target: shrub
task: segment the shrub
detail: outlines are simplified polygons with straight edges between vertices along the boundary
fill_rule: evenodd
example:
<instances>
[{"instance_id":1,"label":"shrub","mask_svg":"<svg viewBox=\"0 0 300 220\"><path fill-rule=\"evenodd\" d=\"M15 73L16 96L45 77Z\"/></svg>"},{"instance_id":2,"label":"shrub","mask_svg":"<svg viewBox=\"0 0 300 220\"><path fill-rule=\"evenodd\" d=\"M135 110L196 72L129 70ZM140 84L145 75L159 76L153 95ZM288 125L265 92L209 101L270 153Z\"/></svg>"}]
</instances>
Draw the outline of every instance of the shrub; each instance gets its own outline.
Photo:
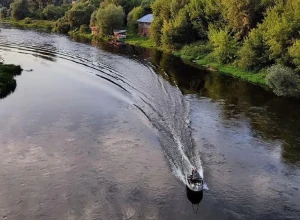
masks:
<instances>
[{"instance_id":1,"label":"shrub","mask_svg":"<svg viewBox=\"0 0 300 220\"><path fill-rule=\"evenodd\" d=\"M86 25L81 25L79 29L79 32L82 33L90 33L90 28Z\"/></svg>"},{"instance_id":2,"label":"shrub","mask_svg":"<svg viewBox=\"0 0 300 220\"><path fill-rule=\"evenodd\" d=\"M54 26L54 31L59 33L66 34L70 31L70 24L67 22L66 22L64 18L59 18L61 19L58 19Z\"/></svg>"},{"instance_id":3,"label":"shrub","mask_svg":"<svg viewBox=\"0 0 300 220\"><path fill-rule=\"evenodd\" d=\"M180 54L186 57L194 59L201 59L205 57L207 55L212 51L211 45L204 42L197 42L192 44L184 46L180 51Z\"/></svg>"},{"instance_id":4,"label":"shrub","mask_svg":"<svg viewBox=\"0 0 300 220\"><path fill-rule=\"evenodd\" d=\"M24 20L24 23L27 24L31 24L32 23L32 19L28 17L27 16Z\"/></svg>"},{"instance_id":5,"label":"shrub","mask_svg":"<svg viewBox=\"0 0 300 220\"><path fill-rule=\"evenodd\" d=\"M282 96L296 96L300 94L300 76L295 73L294 73L292 69L279 65L274 65L267 70L268 74L266 77L267 83L273 90L277 95Z\"/></svg>"}]
</instances>

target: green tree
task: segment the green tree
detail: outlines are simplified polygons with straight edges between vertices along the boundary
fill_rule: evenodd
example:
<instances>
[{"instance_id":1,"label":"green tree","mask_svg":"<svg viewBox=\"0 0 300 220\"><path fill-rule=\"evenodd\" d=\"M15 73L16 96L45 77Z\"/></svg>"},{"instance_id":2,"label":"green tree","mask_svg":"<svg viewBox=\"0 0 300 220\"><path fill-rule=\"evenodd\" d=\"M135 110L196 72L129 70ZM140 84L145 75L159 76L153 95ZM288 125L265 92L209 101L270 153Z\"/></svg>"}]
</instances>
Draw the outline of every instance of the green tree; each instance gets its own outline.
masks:
<instances>
[{"instance_id":1,"label":"green tree","mask_svg":"<svg viewBox=\"0 0 300 220\"><path fill-rule=\"evenodd\" d=\"M91 28L92 26L96 26L97 24L97 20L96 15L97 17L97 11L94 11L91 16L90 23Z\"/></svg>"},{"instance_id":2,"label":"green tree","mask_svg":"<svg viewBox=\"0 0 300 220\"><path fill-rule=\"evenodd\" d=\"M169 48L179 47L181 44L188 43L201 37L205 36L201 19L199 19L199 13L193 11L194 7L188 7L192 0L158 0L153 3L152 7L153 11L154 19L151 25L151 38L157 46L161 46ZM198 10L198 7L195 8Z\"/></svg>"},{"instance_id":3,"label":"green tree","mask_svg":"<svg viewBox=\"0 0 300 220\"><path fill-rule=\"evenodd\" d=\"M124 10L125 14L127 14L135 7L137 7L141 5L141 0L117 0L116 2L112 2L112 3L116 3L118 5L122 6L123 10Z\"/></svg>"},{"instance_id":4,"label":"green tree","mask_svg":"<svg viewBox=\"0 0 300 220\"><path fill-rule=\"evenodd\" d=\"M241 67L245 69L252 70L259 70L275 62L273 61L275 60L270 59L270 54L269 47L266 43L264 39L263 34L260 30L256 29L252 29L252 30L249 35L245 40L244 44L243 45L238 52L238 56L239 58L237 64Z\"/></svg>"},{"instance_id":5,"label":"green tree","mask_svg":"<svg viewBox=\"0 0 300 220\"><path fill-rule=\"evenodd\" d=\"M51 20L57 20L59 18L63 17L65 13L67 10L67 8L65 7L56 6L52 4L49 4L47 7L46 6L42 12L42 16L44 19Z\"/></svg>"},{"instance_id":6,"label":"green tree","mask_svg":"<svg viewBox=\"0 0 300 220\"><path fill-rule=\"evenodd\" d=\"M169 20L171 16L170 13L169 6L171 2L171 0L157 0L153 3L152 7L153 13L154 18L152 23L151 24L151 28L150 37L155 44L157 46L161 46L162 30L162 29L164 22Z\"/></svg>"},{"instance_id":7,"label":"green tree","mask_svg":"<svg viewBox=\"0 0 300 220\"><path fill-rule=\"evenodd\" d=\"M223 63L228 63L234 60L236 54L237 48L237 42L235 38L231 35L227 28L223 29L217 29L212 25L210 25L209 28L208 37L211 44L213 48L212 56L219 62L225 64Z\"/></svg>"},{"instance_id":8,"label":"green tree","mask_svg":"<svg viewBox=\"0 0 300 220\"><path fill-rule=\"evenodd\" d=\"M142 0L140 5L143 7L150 7L151 5L155 0Z\"/></svg>"},{"instance_id":9,"label":"green tree","mask_svg":"<svg viewBox=\"0 0 300 220\"><path fill-rule=\"evenodd\" d=\"M297 39L294 43L289 49L288 51L290 56L292 59L293 64L296 66L296 72L297 70L300 74L300 39Z\"/></svg>"},{"instance_id":10,"label":"green tree","mask_svg":"<svg viewBox=\"0 0 300 220\"><path fill-rule=\"evenodd\" d=\"M127 17L127 22L129 29L135 32L137 31L138 27L138 25L137 20L143 16L144 14L144 9L140 6L138 7L136 7L132 9L129 13Z\"/></svg>"},{"instance_id":11,"label":"green tree","mask_svg":"<svg viewBox=\"0 0 300 220\"><path fill-rule=\"evenodd\" d=\"M122 6L118 6L114 4L110 4L105 7L100 7L97 13L97 22L101 36L113 35L113 30L116 29L121 28L124 22L124 20L125 14L123 9Z\"/></svg>"},{"instance_id":12,"label":"green tree","mask_svg":"<svg viewBox=\"0 0 300 220\"><path fill-rule=\"evenodd\" d=\"M14 1L12 0L1 0L0 3L2 6L3 7L9 8L11 3Z\"/></svg>"},{"instance_id":13,"label":"green tree","mask_svg":"<svg viewBox=\"0 0 300 220\"><path fill-rule=\"evenodd\" d=\"M251 26L250 22L251 20L251 9L250 11L251 1L249 0L222 0L221 2L222 8L222 12L223 16L228 24L228 25L233 31L237 33L237 38L241 38L246 35L249 31Z\"/></svg>"},{"instance_id":14,"label":"green tree","mask_svg":"<svg viewBox=\"0 0 300 220\"><path fill-rule=\"evenodd\" d=\"M85 3L78 3L74 5L73 6L69 11L67 11L65 16L66 18L66 23L67 21L70 25L71 29L79 28L82 25L89 25L90 21L91 15L95 9L94 6L87 2Z\"/></svg>"},{"instance_id":15,"label":"green tree","mask_svg":"<svg viewBox=\"0 0 300 220\"><path fill-rule=\"evenodd\" d=\"M288 0L284 1L280 1L273 7L268 9L264 22L260 25L258 29L262 32L265 42L269 46L270 50L270 57L280 63L287 64L290 62L288 54L288 49L293 43L293 39L300 37L300 32L299 34L300 26L300 0Z\"/></svg>"},{"instance_id":16,"label":"green tree","mask_svg":"<svg viewBox=\"0 0 300 220\"><path fill-rule=\"evenodd\" d=\"M0 15L2 19L7 17L8 13L8 9L5 7L3 7L1 12Z\"/></svg>"},{"instance_id":17,"label":"green tree","mask_svg":"<svg viewBox=\"0 0 300 220\"><path fill-rule=\"evenodd\" d=\"M206 39L207 37L207 23L205 19L205 15L203 2L202 1L194 0L190 0L192 1L188 4L187 9L189 16L190 20L190 22L194 30L195 28L196 39Z\"/></svg>"},{"instance_id":18,"label":"green tree","mask_svg":"<svg viewBox=\"0 0 300 220\"><path fill-rule=\"evenodd\" d=\"M239 53L240 57L239 64L244 67L250 69L260 69L276 62L284 65L291 66L291 63L297 62L294 51L292 46L296 39L300 39L300 0L288 0L284 1L276 1L276 5L267 9L266 15L262 23L256 28L251 31L248 37L245 41Z\"/></svg>"},{"instance_id":19,"label":"green tree","mask_svg":"<svg viewBox=\"0 0 300 220\"><path fill-rule=\"evenodd\" d=\"M163 26L162 33L162 45L164 48L173 49L179 48L184 44L188 44L195 40L194 35L195 37L195 30L194 30L192 25L189 21L188 11L187 11L185 7L184 9L180 10L178 14L171 20L169 22L165 21Z\"/></svg>"},{"instance_id":20,"label":"green tree","mask_svg":"<svg viewBox=\"0 0 300 220\"><path fill-rule=\"evenodd\" d=\"M28 2L27 0L18 0L14 2L10 5L11 11L11 16L16 20L21 20L28 16L29 13Z\"/></svg>"}]
</instances>

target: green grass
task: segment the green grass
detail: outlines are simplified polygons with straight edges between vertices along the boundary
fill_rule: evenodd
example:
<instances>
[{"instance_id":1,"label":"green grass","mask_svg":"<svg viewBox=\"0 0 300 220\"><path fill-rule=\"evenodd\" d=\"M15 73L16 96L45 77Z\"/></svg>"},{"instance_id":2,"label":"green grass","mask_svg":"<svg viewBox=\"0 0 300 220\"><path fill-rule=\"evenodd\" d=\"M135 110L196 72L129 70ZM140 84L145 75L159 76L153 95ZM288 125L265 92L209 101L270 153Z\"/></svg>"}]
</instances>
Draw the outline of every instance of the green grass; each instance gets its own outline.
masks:
<instances>
[{"instance_id":1,"label":"green grass","mask_svg":"<svg viewBox=\"0 0 300 220\"><path fill-rule=\"evenodd\" d=\"M128 33L127 37L125 41L127 44L136 46L150 49L155 47L154 43L151 41L149 37L144 37L140 36L137 34L132 33Z\"/></svg>"},{"instance_id":2,"label":"green grass","mask_svg":"<svg viewBox=\"0 0 300 220\"><path fill-rule=\"evenodd\" d=\"M93 40L94 36L90 33L81 33L78 31L69 31L68 34L70 37L78 41L83 42L91 42Z\"/></svg>"},{"instance_id":3,"label":"green grass","mask_svg":"<svg viewBox=\"0 0 300 220\"><path fill-rule=\"evenodd\" d=\"M216 62L210 60L206 58L202 58L204 59L195 60L194 62L207 68L212 70L216 70L220 72L225 74L234 76L255 84L264 85L262 86L267 86L267 83L265 78L267 73L263 71L257 72L247 71L232 64L220 64Z\"/></svg>"},{"instance_id":4,"label":"green grass","mask_svg":"<svg viewBox=\"0 0 300 220\"><path fill-rule=\"evenodd\" d=\"M18 21L10 19L6 19L2 21L5 23L7 23L17 27L32 29L44 31L51 32L53 29L55 22L56 21L40 20L35 20L31 19L30 23L25 23L25 20L20 20Z\"/></svg>"}]
</instances>

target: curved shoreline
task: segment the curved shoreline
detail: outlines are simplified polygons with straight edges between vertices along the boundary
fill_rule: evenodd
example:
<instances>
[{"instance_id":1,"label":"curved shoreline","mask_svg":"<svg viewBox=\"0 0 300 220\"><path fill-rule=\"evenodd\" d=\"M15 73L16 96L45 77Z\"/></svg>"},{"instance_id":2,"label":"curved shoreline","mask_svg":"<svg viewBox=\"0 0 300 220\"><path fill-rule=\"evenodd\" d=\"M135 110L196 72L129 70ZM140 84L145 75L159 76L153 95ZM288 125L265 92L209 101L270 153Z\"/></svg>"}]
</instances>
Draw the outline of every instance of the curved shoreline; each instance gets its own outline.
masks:
<instances>
[{"instance_id":1,"label":"curved shoreline","mask_svg":"<svg viewBox=\"0 0 300 220\"><path fill-rule=\"evenodd\" d=\"M148 39L150 38L141 37L135 34L129 33L128 38L125 40L126 44L145 49L154 49L169 53L175 56L180 58L184 61L192 62L194 64L199 67L205 68L210 71L216 71L222 74L238 78L253 84L258 85L266 89L270 89L265 80L266 72L262 71L256 73L256 72L247 71L230 64L226 65L219 64L215 62L209 60L205 58L201 59L197 59L193 57L186 56L179 51L167 51L161 48L155 47L153 43ZM53 31L55 21L41 20L32 20L30 24L25 24L24 20L16 21L7 19L0 22L3 24L8 24L18 28L25 28L39 31L43 31L57 33ZM107 38L103 38L93 35L90 33L80 33L77 31L69 31L66 35L70 37L74 40L83 42L87 43L98 42L107 42L111 39Z\"/></svg>"}]
</instances>

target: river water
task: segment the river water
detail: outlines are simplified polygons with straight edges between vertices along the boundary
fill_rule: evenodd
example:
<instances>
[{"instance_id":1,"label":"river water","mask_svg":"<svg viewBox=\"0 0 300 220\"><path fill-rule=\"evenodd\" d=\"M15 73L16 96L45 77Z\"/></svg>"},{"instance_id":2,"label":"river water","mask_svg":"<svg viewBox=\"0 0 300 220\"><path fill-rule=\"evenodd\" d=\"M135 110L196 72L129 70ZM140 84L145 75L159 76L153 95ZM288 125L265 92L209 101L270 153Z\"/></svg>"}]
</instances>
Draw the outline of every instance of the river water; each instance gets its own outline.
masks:
<instances>
[{"instance_id":1,"label":"river water","mask_svg":"<svg viewBox=\"0 0 300 220\"><path fill-rule=\"evenodd\" d=\"M132 48L117 49L104 45L93 46L71 41L65 36L16 29L2 28L0 34L0 45L1 57L8 63L20 64L24 70L16 79L17 85L6 94L1 94L0 109L0 219L165 219L300 219L300 101L296 99L280 98L260 87L229 77L187 65L177 58L159 52ZM186 192L184 178L194 165L198 168L207 183L209 190L205 190L200 204L192 204Z\"/></svg>"}]
</instances>

